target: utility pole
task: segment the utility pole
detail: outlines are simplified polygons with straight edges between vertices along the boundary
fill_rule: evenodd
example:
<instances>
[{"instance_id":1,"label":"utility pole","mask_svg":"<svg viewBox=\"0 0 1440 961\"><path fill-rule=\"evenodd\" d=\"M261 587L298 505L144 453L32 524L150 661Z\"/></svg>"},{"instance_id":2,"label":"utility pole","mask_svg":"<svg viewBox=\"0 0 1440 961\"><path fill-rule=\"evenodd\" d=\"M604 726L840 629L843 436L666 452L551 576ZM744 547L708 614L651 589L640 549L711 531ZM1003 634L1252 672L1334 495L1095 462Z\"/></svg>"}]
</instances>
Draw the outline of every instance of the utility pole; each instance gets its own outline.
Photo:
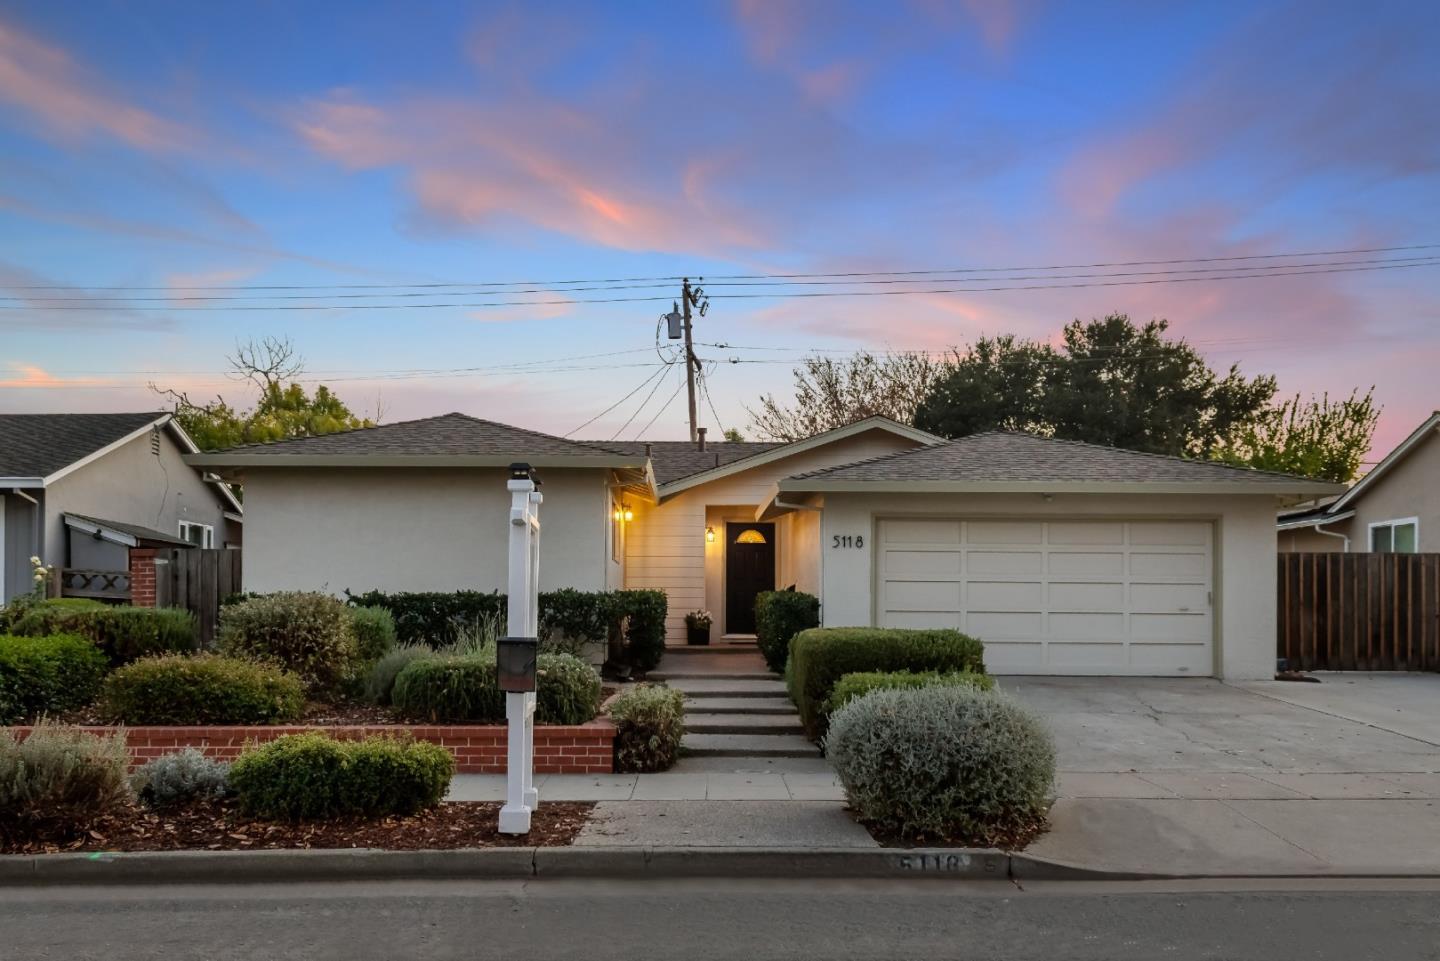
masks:
<instances>
[{"instance_id":1,"label":"utility pole","mask_svg":"<svg viewBox=\"0 0 1440 961\"><path fill-rule=\"evenodd\" d=\"M698 364L693 348L692 321L692 303L697 299L690 286L688 279L684 277L682 287L683 332L686 362L690 440L692 444L697 443L697 405L695 375Z\"/></svg>"}]
</instances>

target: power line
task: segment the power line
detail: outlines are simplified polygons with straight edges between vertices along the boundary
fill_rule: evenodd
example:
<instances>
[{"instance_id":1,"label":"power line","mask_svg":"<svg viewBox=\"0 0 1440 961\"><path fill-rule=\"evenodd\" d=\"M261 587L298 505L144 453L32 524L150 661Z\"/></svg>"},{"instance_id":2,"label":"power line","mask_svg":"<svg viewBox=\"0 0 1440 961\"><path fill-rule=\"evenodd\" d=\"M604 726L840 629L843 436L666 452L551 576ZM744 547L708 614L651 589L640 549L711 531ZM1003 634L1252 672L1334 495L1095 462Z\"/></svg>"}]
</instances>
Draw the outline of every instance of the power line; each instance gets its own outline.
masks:
<instances>
[{"instance_id":1,"label":"power line","mask_svg":"<svg viewBox=\"0 0 1440 961\"><path fill-rule=\"evenodd\" d=\"M1440 244L1426 244L1204 257L1048 265L970 266L927 269L834 272L712 275L702 279L712 281L936 275L956 273L981 273L1041 270L1090 269L1142 266L1163 266L1193 263L1215 263L1325 256L1338 256L1440 249ZM663 276L539 280L450 282L429 282L406 284L174 285L6 285L11 290L179 291L236 290L291 291L300 290L432 290L474 287L563 286L582 284L672 284L683 279L682 274Z\"/></svg>"},{"instance_id":2,"label":"power line","mask_svg":"<svg viewBox=\"0 0 1440 961\"><path fill-rule=\"evenodd\" d=\"M721 418L715 406L710 392L708 388L709 374L702 374L700 381L701 390L706 400L708 406L715 419L716 425L720 428L722 435L726 432Z\"/></svg>"},{"instance_id":3,"label":"power line","mask_svg":"<svg viewBox=\"0 0 1440 961\"><path fill-rule=\"evenodd\" d=\"M679 395L687 382L683 380L679 380L675 390L658 411L651 421L635 435L637 440L647 434L651 428L668 409Z\"/></svg>"},{"instance_id":4,"label":"power line","mask_svg":"<svg viewBox=\"0 0 1440 961\"><path fill-rule=\"evenodd\" d=\"M562 436L567 438L578 432L615 409L646 386L654 378L663 374L667 365L659 364L655 371L646 377L642 382L612 405L593 417Z\"/></svg>"},{"instance_id":5,"label":"power line","mask_svg":"<svg viewBox=\"0 0 1440 961\"><path fill-rule=\"evenodd\" d=\"M847 297L897 296L1134 286L1175 283L1268 279L1282 277L1361 272L1440 266L1440 258L1425 261L1363 266L1329 266L1317 269L1289 270L1279 266L1263 273L1092 282L1008 285L865 291L781 291L746 293L720 293L711 295L713 299L768 299L772 300ZM167 307L163 311L176 312L402 310L437 309L472 309L587 304L662 302L673 299L665 296L590 298L458 303L310 305L211 305ZM63 306L54 305L0 304L0 310L63 311L96 311L116 308L90 304Z\"/></svg>"},{"instance_id":6,"label":"power line","mask_svg":"<svg viewBox=\"0 0 1440 961\"><path fill-rule=\"evenodd\" d=\"M645 408L663 383L663 376L655 384L642 402L624 423L608 440L615 440L627 428ZM674 365L668 365L661 370L668 370L668 367Z\"/></svg>"}]
</instances>

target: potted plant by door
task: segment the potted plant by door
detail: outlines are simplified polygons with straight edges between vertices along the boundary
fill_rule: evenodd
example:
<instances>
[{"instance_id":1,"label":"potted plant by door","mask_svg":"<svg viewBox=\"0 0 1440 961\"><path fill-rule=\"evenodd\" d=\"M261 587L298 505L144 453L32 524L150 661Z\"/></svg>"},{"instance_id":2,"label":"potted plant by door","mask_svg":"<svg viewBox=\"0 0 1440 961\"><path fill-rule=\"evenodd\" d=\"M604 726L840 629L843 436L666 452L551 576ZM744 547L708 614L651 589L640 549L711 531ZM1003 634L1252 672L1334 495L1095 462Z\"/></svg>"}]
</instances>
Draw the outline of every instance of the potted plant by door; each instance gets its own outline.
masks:
<instances>
[{"instance_id":1,"label":"potted plant by door","mask_svg":"<svg viewBox=\"0 0 1440 961\"><path fill-rule=\"evenodd\" d=\"M706 610L696 610L685 615L685 621L687 628L687 644L692 645L708 645L710 641L710 634L712 623L712 615Z\"/></svg>"}]
</instances>

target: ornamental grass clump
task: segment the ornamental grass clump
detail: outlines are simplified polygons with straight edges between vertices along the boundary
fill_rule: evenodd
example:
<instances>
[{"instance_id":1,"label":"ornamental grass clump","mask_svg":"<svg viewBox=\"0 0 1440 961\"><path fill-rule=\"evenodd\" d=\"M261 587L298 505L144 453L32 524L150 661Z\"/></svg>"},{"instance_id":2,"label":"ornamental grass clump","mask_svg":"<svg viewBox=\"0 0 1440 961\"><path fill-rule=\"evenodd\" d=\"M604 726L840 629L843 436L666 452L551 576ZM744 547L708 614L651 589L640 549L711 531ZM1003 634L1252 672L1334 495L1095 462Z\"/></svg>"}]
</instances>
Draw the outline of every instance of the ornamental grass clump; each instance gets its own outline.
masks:
<instances>
[{"instance_id":1,"label":"ornamental grass clump","mask_svg":"<svg viewBox=\"0 0 1440 961\"><path fill-rule=\"evenodd\" d=\"M616 770L623 773L646 773L667 770L678 759L685 730L683 692L660 685L639 684L616 696L609 704L609 716L616 728L615 750Z\"/></svg>"},{"instance_id":2,"label":"ornamental grass clump","mask_svg":"<svg viewBox=\"0 0 1440 961\"><path fill-rule=\"evenodd\" d=\"M436 657L435 652L426 645L406 643L395 646L382 656L371 666L365 680L364 695L369 702L383 707L392 704L392 694L397 676L413 661Z\"/></svg>"},{"instance_id":3,"label":"ornamental grass clump","mask_svg":"<svg viewBox=\"0 0 1440 961\"><path fill-rule=\"evenodd\" d=\"M940 841L989 846L1021 847L1042 828L1055 777L1055 747L1048 729L1038 716L1001 692L977 690L967 686L930 686L914 689L876 690L852 701L833 714L824 744L856 816L882 836L910 842Z\"/></svg>"}]
</instances>

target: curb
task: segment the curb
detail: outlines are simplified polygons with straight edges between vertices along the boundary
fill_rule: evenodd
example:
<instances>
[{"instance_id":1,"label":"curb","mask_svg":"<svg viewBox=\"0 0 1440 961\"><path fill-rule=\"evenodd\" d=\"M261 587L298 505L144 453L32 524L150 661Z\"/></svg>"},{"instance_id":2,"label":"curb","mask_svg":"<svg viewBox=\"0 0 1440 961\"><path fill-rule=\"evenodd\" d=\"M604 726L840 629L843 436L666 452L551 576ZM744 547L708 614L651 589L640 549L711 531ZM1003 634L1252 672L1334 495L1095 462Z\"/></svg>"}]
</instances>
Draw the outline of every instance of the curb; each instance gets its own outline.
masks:
<instances>
[{"instance_id":1,"label":"curb","mask_svg":"<svg viewBox=\"0 0 1440 961\"><path fill-rule=\"evenodd\" d=\"M581 847L497 848L439 851L386 851L378 849L81 853L0 856L0 886L204 883L264 883L405 879L458 879L605 878L624 879L711 878L823 879L838 878L928 878L958 880L1140 880L1168 876L1097 870L1027 856L981 849L613 847Z\"/></svg>"}]
</instances>

